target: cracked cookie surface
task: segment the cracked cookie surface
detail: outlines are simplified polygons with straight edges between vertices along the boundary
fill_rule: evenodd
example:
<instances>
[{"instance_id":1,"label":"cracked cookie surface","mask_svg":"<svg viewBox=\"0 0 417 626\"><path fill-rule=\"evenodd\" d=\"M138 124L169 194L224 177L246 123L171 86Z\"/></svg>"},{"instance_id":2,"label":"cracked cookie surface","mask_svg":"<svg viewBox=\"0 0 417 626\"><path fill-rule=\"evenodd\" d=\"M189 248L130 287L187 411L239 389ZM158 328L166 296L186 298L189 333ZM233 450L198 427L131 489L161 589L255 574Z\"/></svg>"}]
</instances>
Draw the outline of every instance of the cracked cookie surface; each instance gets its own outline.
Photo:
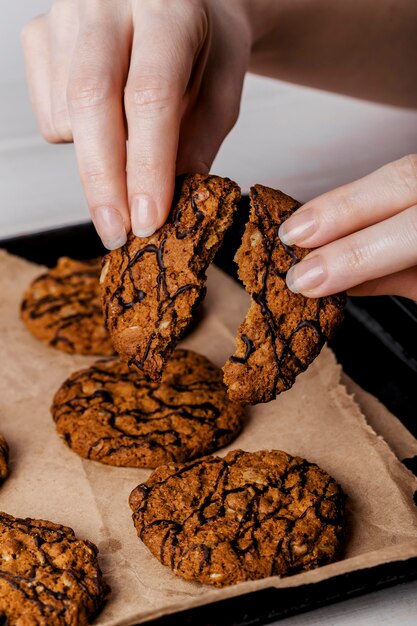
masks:
<instances>
[{"instance_id":1,"label":"cracked cookie surface","mask_svg":"<svg viewBox=\"0 0 417 626\"><path fill-rule=\"evenodd\" d=\"M89 355L107 355L114 354L113 346L105 325L101 305L99 280L101 265L100 259L85 261L74 260L67 257L60 257L56 266L34 280L25 292L21 307L21 316L29 331L38 339L65 352Z\"/></svg>"},{"instance_id":2,"label":"cracked cookie surface","mask_svg":"<svg viewBox=\"0 0 417 626\"><path fill-rule=\"evenodd\" d=\"M168 361L161 383L152 382L139 372L118 360L101 361L89 368L75 373L69 377L55 395L52 407L52 413L59 433L70 447L83 457L113 465L135 467L154 467L172 461L183 461L212 452L225 445L237 436L241 428L244 412L243 408L229 399L222 378L222 371L203 356L188 350L175 350Z\"/></svg>"},{"instance_id":3,"label":"cracked cookie surface","mask_svg":"<svg viewBox=\"0 0 417 626\"><path fill-rule=\"evenodd\" d=\"M156 558L183 578L221 587L247 580L253 580L275 575L286 576L315 568L333 561L340 555L344 538L344 494L334 479L316 465L278 450L265 450L256 452L230 451L224 458L210 456L184 465L171 463L156 469L147 480L132 491L129 501L138 535Z\"/></svg>"},{"instance_id":4,"label":"cracked cookie surface","mask_svg":"<svg viewBox=\"0 0 417 626\"><path fill-rule=\"evenodd\" d=\"M192 320L195 309L205 294L206 270L220 245L225 231L231 223L236 204L240 197L239 187L229 179L208 175L197 174L187 176L178 182L178 193L167 221L153 236L138 239L131 233L126 244L122 248L110 252L105 256L101 278L104 313L114 346L122 360L142 371L153 380L160 380L166 360L184 331Z\"/></svg>"},{"instance_id":5,"label":"cracked cookie surface","mask_svg":"<svg viewBox=\"0 0 417 626\"><path fill-rule=\"evenodd\" d=\"M305 369L318 355L325 342L330 338L343 319L343 313L346 297L344 293L315 299L291 292L286 285L285 276L290 268L312 250L284 245L278 237L278 228L301 204L279 191L256 184L250 191L251 203L250 217L243 236L241 245L235 257L238 267L238 274L251 298L250 308L237 334L235 354L229 359L224 367L224 378L230 398L243 404L253 404L270 401L294 384L296 376Z\"/></svg>"},{"instance_id":6,"label":"cracked cookie surface","mask_svg":"<svg viewBox=\"0 0 417 626\"><path fill-rule=\"evenodd\" d=\"M90 541L77 539L72 529L48 521L27 518L22 519L0 512L0 617L6 619L8 626L83 626L88 624L93 616L98 613L110 591L102 575L97 559L98 549Z\"/></svg>"},{"instance_id":7,"label":"cracked cookie surface","mask_svg":"<svg viewBox=\"0 0 417 626\"><path fill-rule=\"evenodd\" d=\"M9 473L9 469L8 465L9 461L9 447L4 437L0 434L0 486L7 477Z\"/></svg>"}]
</instances>

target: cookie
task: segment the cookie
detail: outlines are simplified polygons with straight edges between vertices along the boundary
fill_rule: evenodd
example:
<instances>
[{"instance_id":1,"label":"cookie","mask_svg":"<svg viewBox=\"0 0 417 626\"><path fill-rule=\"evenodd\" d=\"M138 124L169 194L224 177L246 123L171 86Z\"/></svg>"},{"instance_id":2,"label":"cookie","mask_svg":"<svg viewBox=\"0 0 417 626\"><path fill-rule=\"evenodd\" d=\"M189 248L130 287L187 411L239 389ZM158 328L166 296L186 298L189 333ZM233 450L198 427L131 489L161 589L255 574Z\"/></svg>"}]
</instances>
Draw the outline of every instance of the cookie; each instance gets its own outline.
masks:
<instances>
[{"instance_id":1,"label":"cookie","mask_svg":"<svg viewBox=\"0 0 417 626\"><path fill-rule=\"evenodd\" d=\"M6 441L2 435L0 435L0 486L7 477L9 473L8 465L9 457L9 447Z\"/></svg>"},{"instance_id":2,"label":"cookie","mask_svg":"<svg viewBox=\"0 0 417 626\"><path fill-rule=\"evenodd\" d=\"M197 305L205 295L206 269L220 246L225 231L231 223L236 204L240 197L239 187L229 179L210 175L196 174L187 176L177 181L178 190L168 219L163 227L150 237L138 238L131 234L123 247L106 254L101 278L105 319L115 347L122 360L148 375L152 380L159 381L166 361L184 330L191 322Z\"/></svg>"},{"instance_id":3,"label":"cookie","mask_svg":"<svg viewBox=\"0 0 417 626\"><path fill-rule=\"evenodd\" d=\"M185 465L169 464L157 468L145 482L132 491L129 501L138 535L156 558L183 578L221 587L244 581L264 578L270 576L286 576L319 567L333 561L340 555L344 538L344 495L336 481L316 465L278 450L251 452L237 451L228 452L225 458L209 456Z\"/></svg>"},{"instance_id":4,"label":"cookie","mask_svg":"<svg viewBox=\"0 0 417 626\"><path fill-rule=\"evenodd\" d=\"M101 608L110 590L103 578L97 559L98 550L91 541L77 539L72 529L52 522L27 518L19 519L5 513L0 513L0 617L10 626L83 626L89 624L90 620Z\"/></svg>"},{"instance_id":5,"label":"cookie","mask_svg":"<svg viewBox=\"0 0 417 626\"><path fill-rule=\"evenodd\" d=\"M152 382L141 373L116 359L98 362L90 368L74 373L57 392L53 401L52 412L58 432L72 449L83 457L112 465L134 467L154 467L172 461L184 461L213 451L229 443L240 432L244 409L228 399L225 387L222 381L222 371L203 356L189 350L175 350L168 362L161 383Z\"/></svg>"},{"instance_id":6,"label":"cookie","mask_svg":"<svg viewBox=\"0 0 417 626\"><path fill-rule=\"evenodd\" d=\"M224 378L230 398L243 404L253 404L270 401L293 385L298 374L304 371L320 352L326 340L330 338L343 319L343 310L346 299L345 293L315 299L291 292L286 285L285 278L288 270L310 252L310 250L283 244L278 237L278 228L301 204L281 192L257 184L250 192L251 204L250 216L242 239L242 243L235 257L238 267L238 274L251 298L251 304L245 319L241 325L237 334L235 354L228 360L224 368Z\"/></svg>"},{"instance_id":7,"label":"cookie","mask_svg":"<svg viewBox=\"0 0 417 626\"><path fill-rule=\"evenodd\" d=\"M105 327L99 292L99 278L101 267L101 260L81 261L63 257L58 260L56 266L33 281L25 293L21 308L21 316L28 329L35 337L48 344L65 352L89 355L109 355L114 353L110 337Z\"/></svg>"}]
</instances>

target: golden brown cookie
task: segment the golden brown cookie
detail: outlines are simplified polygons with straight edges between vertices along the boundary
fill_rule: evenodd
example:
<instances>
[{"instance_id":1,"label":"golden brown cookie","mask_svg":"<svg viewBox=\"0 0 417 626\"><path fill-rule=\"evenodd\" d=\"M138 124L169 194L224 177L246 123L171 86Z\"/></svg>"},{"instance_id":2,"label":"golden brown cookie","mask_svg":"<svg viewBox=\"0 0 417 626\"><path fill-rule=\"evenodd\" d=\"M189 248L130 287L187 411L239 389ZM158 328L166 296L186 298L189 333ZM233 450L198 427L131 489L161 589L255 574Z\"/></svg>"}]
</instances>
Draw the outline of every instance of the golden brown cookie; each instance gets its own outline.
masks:
<instances>
[{"instance_id":1,"label":"golden brown cookie","mask_svg":"<svg viewBox=\"0 0 417 626\"><path fill-rule=\"evenodd\" d=\"M100 259L85 261L74 260L63 256L58 261L56 266L33 281L25 293L21 308L21 316L28 329L35 337L52 346L66 352L90 355L109 355L114 353L110 337L105 327L101 306L99 280L101 265Z\"/></svg>"},{"instance_id":2,"label":"golden brown cookie","mask_svg":"<svg viewBox=\"0 0 417 626\"><path fill-rule=\"evenodd\" d=\"M278 450L251 452L236 451L228 452L225 458L209 456L184 465L171 463L156 469L145 483L133 490L129 500L137 533L155 557L183 578L221 587L236 583L275 575L286 576L319 567L333 561L340 555L344 538L344 496L341 488L325 471L303 459Z\"/></svg>"},{"instance_id":3,"label":"golden brown cookie","mask_svg":"<svg viewBox=\"0 0 417 626\"><path fill-rule=\"evenodd\" d=\"M251 298L250 308L237 334L235 354L228 360L224 368L224 378L230 398L242 404L253 404L270 401L293 385L298 374L304 371L320 352L326 340L330 338L343 319L343 310L346 299L346 293L315 299L291 292L286 285L285 278L288 270L311 250L283 244L278 237L278 228L301 204L279 191L256 184L250 191L251 203L250 218L244 233L241 246L235 257L238 267L238 274Z\"/></svg>"},{"instance_id":4,"label":"golden brown cookie","mask_svg":"<svg viewBox=\"0 0 417 626\"><path fill-rule=\"evenodd\" d=\"M76 539L73 529L46 521L27 518L19 519L5 513L0 513L0 618L4 619L8 626L83 626L89 624L90 620L101 608L110 590L103 578L97 559L98 549L90 541Z\"/></svg>"},{"instance_id":5,"label":"golden brown cookie","mask_svg":"<svg viewBox=\"0 0 417 626\"><path fill-rule=\"evenodd\" d=\"M240 432L244 409L228 399L222 379L222 371L203 356L188 350L175 350L168 361L161 383L151 382L141 373L116 359L98 362L90 368L74 373L57 392L53 401L52 412L59 433L70 447L83 457L111 465L135 467L153 467L172 461L183 461L214 451L230 442Z\"/></svg>"},{"instance_id":6,"label":"golden brown cookie","mask_svg":"<svg viewBox=\"0 0 417 626\"><path fill-rule=\"evenodd\" d=\"M9 461L9 447L4 437L0 434L0 486L7 477L9 473L8 463Z\"/></svg>"},{"instance_id":7,"label":"golden brown cookie","mask_svg":"<svg viewBox=\"0 0 417 626\"><path fill-rule=\"evenodd\" d=\"M127 243L121 248L106 255L101 276L105 317L114 345L122 360L144 372L153 380L160 380L166 360L184 331L192 321L194 310L205 294L206 270L220 245L225 231L231 223L233 215L240 193L238 186L228 178L199 174L187 176L178 182L179 197L175 199L167 223L152 236L145 238L138 238L130 234Z\"/></svg>"}]
</instances>

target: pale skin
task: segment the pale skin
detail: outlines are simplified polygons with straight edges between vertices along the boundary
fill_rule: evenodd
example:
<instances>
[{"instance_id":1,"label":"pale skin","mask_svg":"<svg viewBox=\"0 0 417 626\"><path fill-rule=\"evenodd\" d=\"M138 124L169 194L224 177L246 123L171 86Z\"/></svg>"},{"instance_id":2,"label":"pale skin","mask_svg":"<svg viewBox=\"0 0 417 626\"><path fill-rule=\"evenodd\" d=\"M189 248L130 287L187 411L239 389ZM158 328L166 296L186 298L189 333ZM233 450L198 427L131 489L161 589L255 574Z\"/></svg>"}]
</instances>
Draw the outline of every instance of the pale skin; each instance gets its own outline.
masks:
<instances>
[{"instance_id":1,"label":"pale skin","mask_svg":"<svg viewBox=\"0 0 417 626\"><path fill-rule=\"evenodd\" d=\"M32 20L22 33L30 96L41 133L51 143L74 141L81 179L93 221L107 249L122 246L130 229L139 237L149 236L166 221L172 198L175 174L209 170L220 145L237 120L244 77L247 71L389 104L417 108L417 2L411 0L187 0L56 0L49 13ZM280 235L285 242L315 249L287 274L289 289L316 298L347 289L354 295L398 294L417 300L417 155L408 155L360 179L309 201L281 226Z\"/></svg>"}]
</instances>

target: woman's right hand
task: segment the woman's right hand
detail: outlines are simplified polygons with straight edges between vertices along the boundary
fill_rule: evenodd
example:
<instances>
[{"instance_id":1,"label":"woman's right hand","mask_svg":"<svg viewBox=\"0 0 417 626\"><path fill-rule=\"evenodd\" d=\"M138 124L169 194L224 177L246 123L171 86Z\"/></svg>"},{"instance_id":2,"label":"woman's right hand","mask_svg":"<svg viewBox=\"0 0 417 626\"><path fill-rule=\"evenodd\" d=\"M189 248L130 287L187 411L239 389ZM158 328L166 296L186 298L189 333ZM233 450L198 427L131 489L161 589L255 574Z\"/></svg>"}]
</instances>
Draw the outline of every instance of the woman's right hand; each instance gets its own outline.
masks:
<instances>
[{"instance_id":1,"label":"woman's right hand","mask_svg":"<svg viewBox=\"0 0 417 626\"><path fill-rule=\"evenodd\" d=\"M80 174L92 219L106 247L111 249L122 246L131 227L136 236L149 236L166 221L172 199L175 175L188 171L207 172L223 140L235 123L238 115L244 77L249 61L252 38L244 0L126 0L120 3L109 0L56 0L49 13L36 18L25 27L22 36L30 95L41 132L49 142L57 143L74 141Z\"/></svg>"}]
</instances>

